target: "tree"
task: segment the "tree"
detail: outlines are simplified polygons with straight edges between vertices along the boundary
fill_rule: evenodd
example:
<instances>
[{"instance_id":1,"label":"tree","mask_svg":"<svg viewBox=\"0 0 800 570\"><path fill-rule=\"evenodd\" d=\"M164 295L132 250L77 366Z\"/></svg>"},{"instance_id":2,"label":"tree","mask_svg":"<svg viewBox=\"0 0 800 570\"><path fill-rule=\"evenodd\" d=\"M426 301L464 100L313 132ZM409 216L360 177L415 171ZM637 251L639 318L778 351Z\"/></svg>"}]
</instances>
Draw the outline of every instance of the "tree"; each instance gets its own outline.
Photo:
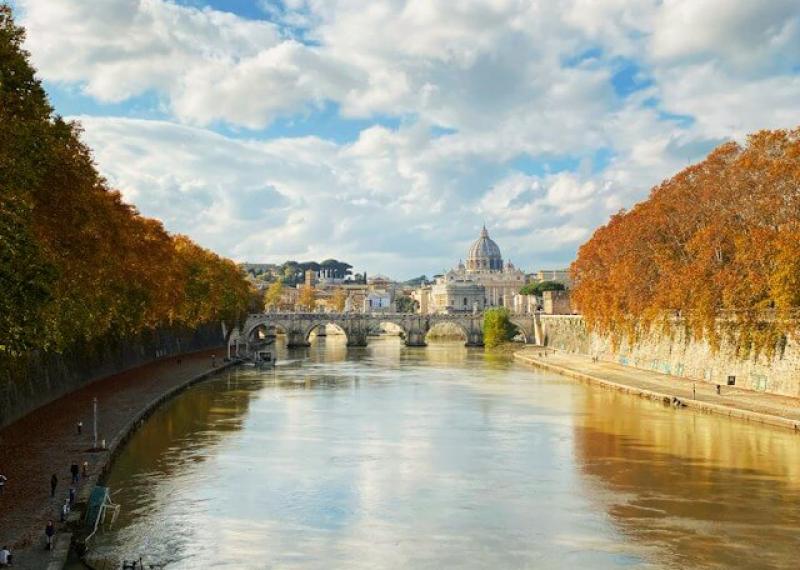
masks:
<instances>
[{"instance_id":1,"label":"tree","mask_svg":"<svg viewBox=\"0 0 800 570\"><path fill-rule=\"evenodd\" d=\"M414 313L419 304L411 297L401 296L396 298L396 308L399 313Z\"/></svg>"},{"instance_id":2,"label":"tree","mask_svg":"<svg viewBox=\"0 0 800 570\"><path fill-rule=\"evenodd\" d=\"M306 310L314 310L316 303L316 289L312 286L303 285L300 290L297 302L298 306Z\"/></svg>"},{"instance_id":3,"label":"tree","mask_svg":"<svg viewBox=\"0 0 800 570\"><path fill-rule=\"evenodd\" d=\"M345 308L348 295L346 290L340 288L335 290L331 298L331 307L337 312L343 312Z\"/></svg>"},{"instance_id":4,"label":"tree","mask_svg":"<svg viewBox=\"0 0 800 570\"><path fill-rule=\"evenodd\" d=\"M55 352L95 345L100 338L128 338L159 327L180 326L194 327L209 322L226 322L230 328L245 316L252 294L242 269L194 243L186 237L169 235L160 222L143 217L103 180L94 165L91 150L82 142L80 125L55 117L23 47L24 31L14 24L9 6L0 5L0 200L0 352L19 354L23 350L40 349Z\"/></svg>"},{"instance_id":5,"label":"tree","mask_svg":"<svg viewBox=\"0 0 800 570\"><path fill-rule=\"evenodd\" d=\"M407 280L407 281L403 282L403 285L411 286L412 287L416 287L427 284L428 282L426 275L421 275L421 276Z\"/></svg>"},{"instance_id":6,"label":"tree","mask_svg":"<svg viewBox=\"0 0 800 570\"><path fill-rule=\"evenodd\" d=\"M264 297L264 306L268 308L272 308L276 307L280 304L283 293L283 279L277 278L266 290Z\"/></svg>"},{"instance_id":7,"label":"tree","mask_svg":"<svg viewBox=\"0 0 800 570\"><path fill-rule=\"evenodd\" d=\"M647 200L610 218L580 249L571 269L575 284L572 297L591 328L610 335L616 343L625 338L631 340L655 327L668 332L678 317L687 335L706 339L715 350L726 339L743 354L775 349L785 344L787 336L797 332L800 303L800 246L800 127L793 130L762 131L749 137L744 147L732 142L721 145L700 163L687 168L653 188Z\"/></svg>"},{"instance_id":8,"label":"tree","mask_svg":"<svg viewBox=\"0 0 800 570\"><path fill-rule=\"evenodd\" d=\"M561 291L565 290L565 286L561 283L553 281L543 281L536 283L529 283L522 287L519 294L541 296L544 291Z\"/></svg>"},{"instance_id":9,"label":"tree","mask_svg":"<svg viewBox=\"0 0 800 570\"><path fill-rule=\"evenodd\" d=\"M517 331L515 326L510 322L510 313L506 307L488 309L484 314L484 328L483 332L484 338L484 343L486 347L493 348L513 339Z\"/></svg>"},{"instance_id":10,"label":"tree","mask_svg":"<svg viewBox=\"0 0 800 570\"><path fill-rule=\"evenodd\" d=\"M41 309L51 296L50 285L55 274L52 267L42 258L39 246L31 232L29 224L30 209L25 204L11 196L0 195L0 353L5 352L16 354L35 346L41 331Z\"/></svg>"}]
</instances>

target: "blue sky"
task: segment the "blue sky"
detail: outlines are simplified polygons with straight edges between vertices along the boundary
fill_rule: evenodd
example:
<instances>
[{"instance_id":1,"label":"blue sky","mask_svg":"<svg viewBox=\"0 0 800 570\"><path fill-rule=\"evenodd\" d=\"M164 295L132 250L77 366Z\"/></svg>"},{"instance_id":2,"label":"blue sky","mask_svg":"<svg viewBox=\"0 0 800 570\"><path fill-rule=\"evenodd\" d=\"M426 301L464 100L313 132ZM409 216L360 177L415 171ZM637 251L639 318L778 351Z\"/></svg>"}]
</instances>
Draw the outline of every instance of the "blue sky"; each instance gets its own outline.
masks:
<instances>
[{"instance_id":1,"label":"blue sky","mask_svg":"<svg viewBox=\"0 0 800 570\"><path fill-rule=\"evenodd\" d=\"M162 219L169 230L188 234L202 244L237 260L274 261L338 257L366 270L400 278L436 273L458 262L484 222L508 259L528 270L568 266L582 242L613 213L646 197L649 188L705 154L717 144L763 128L792 128L800 122L800 8L794 1L776 0L766 5L715 0L648 1L625 4L608 0L475 0L470 2L379 0L284 1L204 0L80 3L69 0L15 0L16 15L28 31L27 46L58 114L80 120L103 175L145 214Z\"/></svg>"}]
</instances>

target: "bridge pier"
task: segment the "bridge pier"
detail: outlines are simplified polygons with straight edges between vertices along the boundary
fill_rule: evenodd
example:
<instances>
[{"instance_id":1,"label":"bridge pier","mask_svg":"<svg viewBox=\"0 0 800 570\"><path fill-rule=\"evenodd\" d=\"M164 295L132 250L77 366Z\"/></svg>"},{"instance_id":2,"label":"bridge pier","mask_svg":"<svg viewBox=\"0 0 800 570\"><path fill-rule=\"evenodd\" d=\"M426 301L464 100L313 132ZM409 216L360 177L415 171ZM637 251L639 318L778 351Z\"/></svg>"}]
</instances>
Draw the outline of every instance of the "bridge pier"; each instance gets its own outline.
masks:
<instances>
[{"instance_id":1,"label":"bridge pier","mask_svg":"<svg viewBox=\"0 0 800 570\"><path fill-rule=\"evenodd\" d=\"M405 346L412 347L423 347L427 345L426 340L426 332L418 330L411 330L406 333Z\"/></svg>"},{"instance_id":2,"label":"bridge pier","mask_svg":"<svg viewBox=\"0 0 800 570\"><path fill-rule=\"evenodd\" d=\"M286 336L287 340L287 347L289 348L306 347L310 346L310 342L308 340L304 331L300 330L292 330L287 332Z\"/></svg>"},{"instance_id":3,"label":"bridge pier","mask_svg":"<svg viewBox=\"0 0 800 570\"><path fill-rule=\"evenodd\" d=\"M344 328L347 338L347 347L367 347L367 339L370 332L370 327L371 323L361 315L354 316L345 323Z\"/></svg>"},{"instance_id":4,"label":"bridge pier","mask_svg":"<svg viewBox=\"0 0 800 570\"><path fill-rule=\"evenodd\" d=\"M484 345L483 334L481 330L470 330L467 336L466 347L483 347Z\"/></svg>"},{"instance_id":5,"label":"bridge pier","mask_svg":"<svg viewBox=\"0 0 800 570\"><path fill-rule=\"evenodd\" d=\"M347 347L367 347L367 333L362 331L347 331Z\"/></svg>"}]
</instances>

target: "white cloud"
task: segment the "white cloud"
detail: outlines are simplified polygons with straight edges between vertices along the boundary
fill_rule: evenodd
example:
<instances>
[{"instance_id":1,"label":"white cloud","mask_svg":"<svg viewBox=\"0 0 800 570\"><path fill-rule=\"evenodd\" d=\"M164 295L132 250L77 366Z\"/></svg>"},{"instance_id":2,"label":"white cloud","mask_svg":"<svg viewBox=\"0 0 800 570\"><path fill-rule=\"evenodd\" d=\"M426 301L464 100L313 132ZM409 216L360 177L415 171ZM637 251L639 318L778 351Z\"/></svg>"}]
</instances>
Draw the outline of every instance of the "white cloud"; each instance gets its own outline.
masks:
<instances>
[{"instance_id":1,"label":"white cloud","mask_svg":"<svg viewBox=\"0 0 800 570\"><path fill-rule=\"evenodd\" d=\"M294 0L264 6L268 20L250 20L217 10L192 8L163 0L76 2L69 0L19 0L33 58L43 77L102 101L123 101L143 93L156 93L170 117L162 123L93 116L82 119L102 169L144 212L163 218L171 229L186 232L225 254L249 259L336 256L374 264L367 269L410 275L455 262L485 216L506 253L527 264L569 262L578 244L614 211L643 197L649 187L707 152L716 142L762 128L791 127L800 122L800 7L793 1L654 0L632 3L621 0L373 0ZM317 109L339 109L338 122L368 119L353 143L336 143L315 137L237 140L213 132L223 127L257 129L281 117L314 117ZM509 163L524 156L534 167L516 170ZM534 168L558 159L577 167ZM380 125L385 116L401 119L399 129ZM645 84L632 90L627 73ZM591 164L600 152L612 158Z\"/></svg>"},{"instance_id":2,"label":"white cloud","mask_svg":"<svg viewBox=\"0 0 800 570\"><path fill-rule=\"evenodd\" d=\"M761 73L797 63L797 55L800 50L800 10L795 0L784 0L733 2L726 0L671 0L663 3L654 22L652 40L652 53L655 58L670 60L684 60L693 61L711 59L721 61L740 70Z\"/></svg>"}]
</instances>

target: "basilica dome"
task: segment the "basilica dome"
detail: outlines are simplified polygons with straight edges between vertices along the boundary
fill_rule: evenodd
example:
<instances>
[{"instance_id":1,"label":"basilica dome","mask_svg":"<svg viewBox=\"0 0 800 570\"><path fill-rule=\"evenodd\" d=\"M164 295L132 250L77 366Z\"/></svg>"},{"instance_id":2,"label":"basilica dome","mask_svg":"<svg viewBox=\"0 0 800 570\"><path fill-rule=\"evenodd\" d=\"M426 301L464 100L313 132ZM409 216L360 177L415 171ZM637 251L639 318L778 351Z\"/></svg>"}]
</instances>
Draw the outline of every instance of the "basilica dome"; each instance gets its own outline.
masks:
<instances>
[{"instance_id":1,"label":"basilica dome","mask_svg":"<svg viewBox=\"0 0 800 570\"><path fill-rule=\"evenodd\" d=\"M484 226L481 231L479 238L470 246L467 257L466 268L469 271L502 271L503 267L503 263L501 253L499 247L489 236L488 232Z\"/></svg>"}]
</instances>

